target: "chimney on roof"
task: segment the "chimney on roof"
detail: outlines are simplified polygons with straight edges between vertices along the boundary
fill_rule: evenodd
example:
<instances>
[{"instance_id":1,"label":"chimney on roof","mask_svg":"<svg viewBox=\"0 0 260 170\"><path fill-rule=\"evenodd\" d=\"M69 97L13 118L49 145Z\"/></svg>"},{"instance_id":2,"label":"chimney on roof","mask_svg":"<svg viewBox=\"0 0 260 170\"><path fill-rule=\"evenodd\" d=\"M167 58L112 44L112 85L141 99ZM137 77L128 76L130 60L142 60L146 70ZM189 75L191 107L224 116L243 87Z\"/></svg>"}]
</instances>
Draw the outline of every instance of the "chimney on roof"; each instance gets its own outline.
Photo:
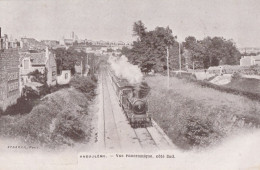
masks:
<instances>
[{"instance_id":1,"label":"chimney on roof","mask_svg":"<svg viewBox=\"0 0 260 170\"><path fill-rule=\"evenodd\" d=\"M48 61L49 57L49 50L47 46L46 45L45 56Z\"/></svg>"}]
</instances>

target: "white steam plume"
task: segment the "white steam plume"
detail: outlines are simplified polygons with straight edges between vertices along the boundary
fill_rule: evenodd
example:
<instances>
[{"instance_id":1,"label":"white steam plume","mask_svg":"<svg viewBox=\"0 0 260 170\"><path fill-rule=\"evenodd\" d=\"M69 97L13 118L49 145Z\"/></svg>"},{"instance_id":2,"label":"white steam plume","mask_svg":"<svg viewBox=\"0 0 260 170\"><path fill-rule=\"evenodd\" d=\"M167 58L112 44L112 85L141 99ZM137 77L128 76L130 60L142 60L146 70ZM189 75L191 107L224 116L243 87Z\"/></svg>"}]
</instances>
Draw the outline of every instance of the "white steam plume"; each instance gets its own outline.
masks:
<instances>
[{"instance_id":1,"label":"white steam plume","mask_svg":"<svg viewBox=\"0 0 260 170\"><path fill-rule=\"evenodd\" d=\"M119 58L112 56L109 57L109 60L108 60L111 65L112 70L115 72L116 76L120 77L121 78L127 79L130 83L135 84L135 83L139 83L142 81L143 75L140 69L137 65L134 65L128 62L128 59L123 55Z\"/></svg>"}]
</instances>

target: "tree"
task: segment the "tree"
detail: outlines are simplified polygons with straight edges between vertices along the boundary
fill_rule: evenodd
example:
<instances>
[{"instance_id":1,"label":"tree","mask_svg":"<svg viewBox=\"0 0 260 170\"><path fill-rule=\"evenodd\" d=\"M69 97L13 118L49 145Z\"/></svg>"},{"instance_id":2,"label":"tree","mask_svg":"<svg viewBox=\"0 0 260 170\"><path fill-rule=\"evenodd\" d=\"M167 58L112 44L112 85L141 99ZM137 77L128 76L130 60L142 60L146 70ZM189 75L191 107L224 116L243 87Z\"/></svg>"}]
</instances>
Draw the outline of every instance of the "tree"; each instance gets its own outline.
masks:
<instances>
[{"instance_id":1,"label":"tree","mask_svg":"<svg viewBox=\"0 0 260 170\"><path fill-rule=\"evenodd\" d=\"M219 62L222 61L222 64L233 65L238 64L239 62L240 57L240 53L236 47L232 40L226 40L222 37L216 37L210 38L212 37L207 37L202 40L202 43L204 46L206 48L204 61L205 65L204 65L206 68L210 66L217 66L221 63Z\"/></svg>"},{"instance_id":2,"label":"tree","mask_svg":"<svg viewBox=\"0 0 260 170\"><path fill-rule=\"evenodd\" d=\"M188 59L189 63L189 67L193 67L195 64L199 67L196 68L204 68L204 64L203 63L205 56L205 48L201 42L196 40L196 38L192 36L188 36L190 37L185 38L185 42L183 44L184 48L187 50L185 54L187 59Z\"/></svg>"},{"instance_id":3,"label":"tree","mask_svg":"<svg viewBox=\"0 0 260 170\"><path fill-rule=\"evenodd\" d=\"M129 48L124 46L121 51L121 54L127 56L129 56L131 52L131 48L130 50Z\"/></svg>"},{"instance_id":4,"label":"tree","mask_svg":"<svg viewBox=\"0 0 260 170\"><path fill-rule=\"evenodd\" d=\"M166 48L172 46L174 43L176 38L172 34L172 30L168 27L165 28L161 27L156 27L154 30L150 31L146 31L144 24L140 21L134 23L133 30L133 35L138 36L137 41L133 41L133 48L129 50L127 49L123 49L122 52L124 54L128 57L129 61L136 65L140 66L142 71L144 72L148 72L152 69L158 72L159 72L163 71L167 69L166 56Z\"/></svg>"},{"instance_id":5,"label":"tree","mask_svg":"<svg viewBox=\"0 0 260 170\"><path fill-rule=\"evenodd\" d=\"M146 28L142 22L143 21L138 20L140 21L135 22L133 26L133 36L136 36L140 38L140 40L144 37L145 37L146 32Z\"/></svg>"},{"instance_id":6,"label":"tree","mask_svg":"<svg viewBox=\"0 0 260 170\"><path fill-rule=\"evenodd\" d=\"M31 81L33 82L37 82L42 84L46 84L47 82L47 69L45 66L43 73L42 73L37 69L32 72L28 73L28 76L31 77Z\"/></svg>"},{"instance_id":7,"label":"tree","mask_svg":"<svg viewBox=\"0 0 260 170\"><path fill-rule=\"evenodd\" d=\"M111 48L109 48L108 47L107 52L113 52L115 51Z\"/></svg>"},{"instance_id":8,"label":"tree","mask_svg":"<svg viewBox=\"0 0 260 170\"><path fill-rule=\"evenodd\" d=\"M56 56L57 69L57 73L60 74L62 70L71 70L72 74L76 73L75 72L75 66L76 62L81 62L82 58L86 56L86 53L84 52L79 52L77 51L72 47L67 49L61 48L55 49L54 52Z\"/></svg>"},{"instance_id":9,"label":"tree","mask_svg":"<svg viewBox=\"0 0 260 170\"><path fill-rule=\"evenodd\" d=\"M185 39L184 46L186 50L188 50L189 59L192 63L196 62L198 64L198 68L207 68L211 66L217 66L221 64L233 65L238 64L240 58L240 54L238 50L232 40L226 40L222 37L207 37L200 41L196 40L196 38L190 36Z\"/></svg>"}]
</instances>

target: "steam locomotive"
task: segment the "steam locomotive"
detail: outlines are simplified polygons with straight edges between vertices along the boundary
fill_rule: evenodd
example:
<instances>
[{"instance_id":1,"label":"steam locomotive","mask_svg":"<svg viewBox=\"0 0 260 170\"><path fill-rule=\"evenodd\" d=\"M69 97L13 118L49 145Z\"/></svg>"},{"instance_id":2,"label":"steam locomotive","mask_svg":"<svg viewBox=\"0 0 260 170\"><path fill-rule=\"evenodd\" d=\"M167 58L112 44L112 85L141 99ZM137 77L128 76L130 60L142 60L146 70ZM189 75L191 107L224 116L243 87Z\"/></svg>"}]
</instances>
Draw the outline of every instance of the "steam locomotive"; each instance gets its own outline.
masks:
<instances>
[{"instance_id":1,"label":"steam locomotive","mask_svg":"<svg viewBox=\"0 0 260 170\"><path fill-rule=\"evenodd\" d=\"M109 73L113 87L118 97L119 101L119 105L123 110L131 126L131 127L135 128L140 127L147 127L152 125L151 120L151 116L148 112L147 97L143 95L142 96L142 91L138 90L137 89L138 85L136 84L131 84L125 79L121 79L116 76L113 72L113 71L109 70Z\"/></svg>"}]
</instances>

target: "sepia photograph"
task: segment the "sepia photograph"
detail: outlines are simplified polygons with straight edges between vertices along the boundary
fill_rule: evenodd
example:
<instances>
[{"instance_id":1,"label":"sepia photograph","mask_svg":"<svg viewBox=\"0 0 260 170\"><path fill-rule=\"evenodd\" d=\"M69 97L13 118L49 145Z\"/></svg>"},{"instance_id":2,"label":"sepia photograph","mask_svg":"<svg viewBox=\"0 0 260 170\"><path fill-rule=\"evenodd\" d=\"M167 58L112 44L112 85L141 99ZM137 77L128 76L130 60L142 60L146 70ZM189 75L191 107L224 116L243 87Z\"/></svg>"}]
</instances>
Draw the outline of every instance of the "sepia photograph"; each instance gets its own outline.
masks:
<instances>
[{"instance_id":1,"label":"sepia photograph","mask_svg":"<svg viewBox=\"0 0 260 170\"><path fill-rule=\"evenodd\" d=\"M16 169L23 170L93 170L97 169L108 170L134 169L155 170L159 169L196 170L260 170L260 1L256 0L0 0L0 170Z\"/></svg>"}]
</instances>

